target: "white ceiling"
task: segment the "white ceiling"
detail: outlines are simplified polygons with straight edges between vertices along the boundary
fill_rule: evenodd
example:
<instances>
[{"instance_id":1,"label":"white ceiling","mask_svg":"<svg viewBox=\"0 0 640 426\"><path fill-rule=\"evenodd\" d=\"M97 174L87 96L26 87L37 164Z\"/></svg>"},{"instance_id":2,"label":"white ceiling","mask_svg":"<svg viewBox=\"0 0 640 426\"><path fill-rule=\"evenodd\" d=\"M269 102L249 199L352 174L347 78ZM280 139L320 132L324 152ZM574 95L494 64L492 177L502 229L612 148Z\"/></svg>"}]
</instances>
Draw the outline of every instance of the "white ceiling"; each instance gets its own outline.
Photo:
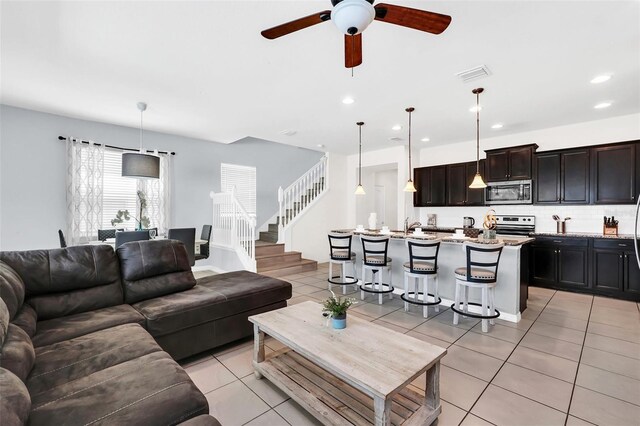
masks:
<instances>
[{"instance_id":1,"label":"white ceiling","mask_svg":"<svg viewBox=\"0 0 640 426\"><path fill-rule=\"evenodd\" d=\"M483 85L481 121L483 136L493 136L640 112L640 1L387 1L451 15L453 23L440 37L375 21L363 34L364 64L356 69L354 78L343 65L342 36L330 21L272 41L261 38L260 30L330 7L330 0L314 1L112 2L1 2L1 102L6 104L80 118L137 127L140 119L135 103L142 100L150 104L144 118L147 129L227 143L249 136L315 149L322 143L329 152L357 153L357 121L364 121L364 150L393 146L390 136L406 137L406 106L415 106L413 141L422 146L475 139L475 117L469 110L476 100L470 89ZM463 83L454 73L486 63L493 75L475 82ZM614 75L609 82L593 86L590 78L605 73ZM595 110L592 106L605 100L614 103L609 109ZM350 106L340 102L347 94L357 101ZM501 131L489 129L497 121L505 124ZM286 128L297 131L292 137L279 133ZM397 122L405 127L399 132L390 129ZM419 142L427 135L432 142Z\"/></svg>"}]
</instances>

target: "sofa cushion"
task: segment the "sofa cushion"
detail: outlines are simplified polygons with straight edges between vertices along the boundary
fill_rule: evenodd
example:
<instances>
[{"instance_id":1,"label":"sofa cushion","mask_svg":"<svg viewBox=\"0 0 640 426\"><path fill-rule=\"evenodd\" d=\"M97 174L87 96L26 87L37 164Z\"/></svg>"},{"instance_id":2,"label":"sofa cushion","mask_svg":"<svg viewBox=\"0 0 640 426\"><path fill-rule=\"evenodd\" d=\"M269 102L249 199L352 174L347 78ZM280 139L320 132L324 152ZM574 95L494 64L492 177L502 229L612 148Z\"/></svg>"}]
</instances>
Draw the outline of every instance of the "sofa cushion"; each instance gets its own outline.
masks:
<instances>
[{"instance_id":1,"label":"sofa cushion","mask_svg":"<svg viewBox=\"0 0 640 426\"><path fill-rule=\"evenodd\" d=\"M0 298L0 347L2 346L5 340L9 325L10 321L10 316L9 311L4 301Z\"/></svg>"},{"instance_id":2,"label":"sofa cushion","mask_svg":"<svg viewBox=\"0 0 640 426\"><path fill-rule=\"evenodd\" d=\"M147 424L173 425L208 412L208 404L206 399L182 368L164 352L156 352L106 368L97 372L37 394L32 394L32 409L29 419L29 424L34 426L45 425L59 425L116 424L128 425Z\"/></svg>"},{"instance_id":3,"label":"sofa cushion","mask_svg":"<svg viewBox=\"0 0 640 426\"><path fill-rule=\"evenodd\" d=\"M109 367L161 350L152 337L139 324L126 324L99 331L69 340L37 348L35 365L26 383L30 392L35 395L52 388L89 375Z\"/></svg>"},{"instance_id":4,"label":"sofa cushion","mask_svg":"<svg viewBox=\"0 0 640 426\"><path fill-rule=\"evenodd\" d=\"M0 355L0 366L10 371L24 382L31 371L34 364L35 356L34 348L30 339L26 332L13 324L9 324L8 331Z\"/></svg>"},{"instance_id":5,"label":"sofa cushion","mask_svg":"<svg viewBox=\"0 0 640 426\"><path fill-rule=\"evenodd\" d=\"M50 319L122 304L123 298L118 260L112 247L105 245L84 245L61 249L12 252L0 252L0 259L16 271L24 283L27 301L35 310L40 320Z\"/></svg>"},{"instance_id":6,"label":"sofa cushion","mask_svg":"<svg viewBox=\"0 0 640 426\"><path fill-rule=\"evenodd\" d=\"M149 241L142 241L123 245L116 250L120 260L124 289L125 303L132 303L190 289L195 286L196 281L192 273L186 249L182 242L171 240L153 240Z\"/></svg>"},{"instance_id":7,"label":"sofa cushion","mask_svg":"<svg viewBox=\"0 0 640 426\"><path fill-rule=\"evenodd\" d=\"M291 283L246 271L238 271L229 273L205 277L199 280L197 286L189 290L140 302L132 306L146 317L146 328L154 336L160 336L236 314L291 298Z\"/></svg>"},{"instance_id":8,"label":"sofa cushion","mask_svg":"<svg viewBox=\"0 0 640 426\"><path fill-rule=\"evenodd\" d=\"M212 416L208 415L200 415L200 416L192 418L186 421L179 424L181 426L221 426L220 422Z\"/></svg>"},{"instance_id":9,"label":"sofa cushion","mask_svg":"<svg viewBox=\"0 0 640 426\"><path fill-rule=\"evenodd\" d=\"M11 320L17 314L24 302L25 294L25 287L23 281L16 271L7 264L1 261L0 262L0 297L5 303L8 309L10 318Z\"/></svg>"},{"instance_id":10,"label":"sofa cushion","mask_svg":"<svg viewBox=\"0 0 640 426\"><path fill-rule=\"evenodd\" d=\"M29 336L29 337L33 337L36 331L37 318L37 314L33 308L28 304L24 304L22 308L14 318L12 323L23 329Z\"/></svg>"},{"instance_id":11,"label":"sofa cushion","mask_svg":"<svg viewBox=\"0 0 640 426\"><path fill-rule=\"evenodd\" d=\"M26 424L29 414L31 405L31 401L29 393L24 383L15 375L6 369L0 367L0 388L2 392L2 396L0 399L0 424L4 426L9 426L22 425Z\"/></svg>"},{"instance_id":12,"label":"sofa cushion","mask_svg":"<svg viewBox=\"0 0 640 426\"><path fill-rule=\"evenodd\" d=\"M97 331L123 324L136 323L143 325L145 324L145 318L129 305L120 305L72 315L66 317L37 322L37 331L32 340L35 347L43 346L77 337Z\"/></svg>"}]
</instances>

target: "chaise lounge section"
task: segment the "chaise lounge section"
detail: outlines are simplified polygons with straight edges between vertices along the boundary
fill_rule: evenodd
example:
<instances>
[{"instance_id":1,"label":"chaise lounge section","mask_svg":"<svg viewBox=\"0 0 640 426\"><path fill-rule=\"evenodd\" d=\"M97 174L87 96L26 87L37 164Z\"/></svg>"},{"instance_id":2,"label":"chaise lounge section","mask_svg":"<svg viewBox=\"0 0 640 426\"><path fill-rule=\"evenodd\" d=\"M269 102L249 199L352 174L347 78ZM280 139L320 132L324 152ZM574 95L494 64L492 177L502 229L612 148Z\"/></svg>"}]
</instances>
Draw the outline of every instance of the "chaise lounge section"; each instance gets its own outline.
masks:
<instances>
[{"instance_id":1,"label":"chaise lounge section","mask_svg":"<svg viewBox=\"0 0 640 426\"><path fill-rule=\"evenodd\" d=\"M185 246L176 241L148 241L124 244L115 253L110 246L82 246L63 249L0 253L0 384L3 396L0 408L0 423L8 425L31 424L162 424L219 425L217 421L209 415L207 400L175 360L183 358L251 334L249 315L283 306L291 295L290 283L243 271L211 277L197 283L190 270Z\"/></svg>"}]
</instances>

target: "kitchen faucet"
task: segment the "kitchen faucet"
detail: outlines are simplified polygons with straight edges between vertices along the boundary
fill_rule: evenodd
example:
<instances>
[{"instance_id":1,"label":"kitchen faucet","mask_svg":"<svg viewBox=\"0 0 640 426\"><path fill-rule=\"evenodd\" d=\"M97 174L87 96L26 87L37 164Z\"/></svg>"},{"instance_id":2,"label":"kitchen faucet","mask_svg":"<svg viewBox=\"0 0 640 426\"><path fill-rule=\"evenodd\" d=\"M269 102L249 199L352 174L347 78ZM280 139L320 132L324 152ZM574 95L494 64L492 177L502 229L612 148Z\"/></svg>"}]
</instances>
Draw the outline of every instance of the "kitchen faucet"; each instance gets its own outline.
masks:
<instances>
[{"instance_id":1,"label":"kitchen faucet","mask_svg":"<svg viewBox=\"0 0 640 426\"><path fill-rule=\"evenodd\" d=\"M411 228L412 228L421 226L421 222L417 221L415 221L409 224L409 217L407 217L404 222L404 231L406 235Z\"/></svg>"}]
</instances>

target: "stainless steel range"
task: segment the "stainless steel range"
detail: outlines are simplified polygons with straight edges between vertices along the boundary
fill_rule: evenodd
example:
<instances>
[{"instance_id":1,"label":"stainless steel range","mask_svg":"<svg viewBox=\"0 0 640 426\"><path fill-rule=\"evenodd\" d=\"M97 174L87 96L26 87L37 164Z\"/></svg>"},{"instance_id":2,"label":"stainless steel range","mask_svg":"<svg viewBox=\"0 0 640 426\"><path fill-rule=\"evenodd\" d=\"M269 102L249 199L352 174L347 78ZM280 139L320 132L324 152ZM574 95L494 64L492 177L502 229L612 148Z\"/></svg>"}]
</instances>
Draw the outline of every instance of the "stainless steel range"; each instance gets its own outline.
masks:
<instances>
[{"instance_id":1,"label":"stainless steel range","mask_svg":"<svg viewBox=\"0 0 640 426\"><path fill-rule=\"evenodd\" d=\"M527 215L496 215L497 226L496 230L497 234L508 235L514 235L527 236L531 233L535 232L535 216Z\"/></svg>"}]
</instances>

